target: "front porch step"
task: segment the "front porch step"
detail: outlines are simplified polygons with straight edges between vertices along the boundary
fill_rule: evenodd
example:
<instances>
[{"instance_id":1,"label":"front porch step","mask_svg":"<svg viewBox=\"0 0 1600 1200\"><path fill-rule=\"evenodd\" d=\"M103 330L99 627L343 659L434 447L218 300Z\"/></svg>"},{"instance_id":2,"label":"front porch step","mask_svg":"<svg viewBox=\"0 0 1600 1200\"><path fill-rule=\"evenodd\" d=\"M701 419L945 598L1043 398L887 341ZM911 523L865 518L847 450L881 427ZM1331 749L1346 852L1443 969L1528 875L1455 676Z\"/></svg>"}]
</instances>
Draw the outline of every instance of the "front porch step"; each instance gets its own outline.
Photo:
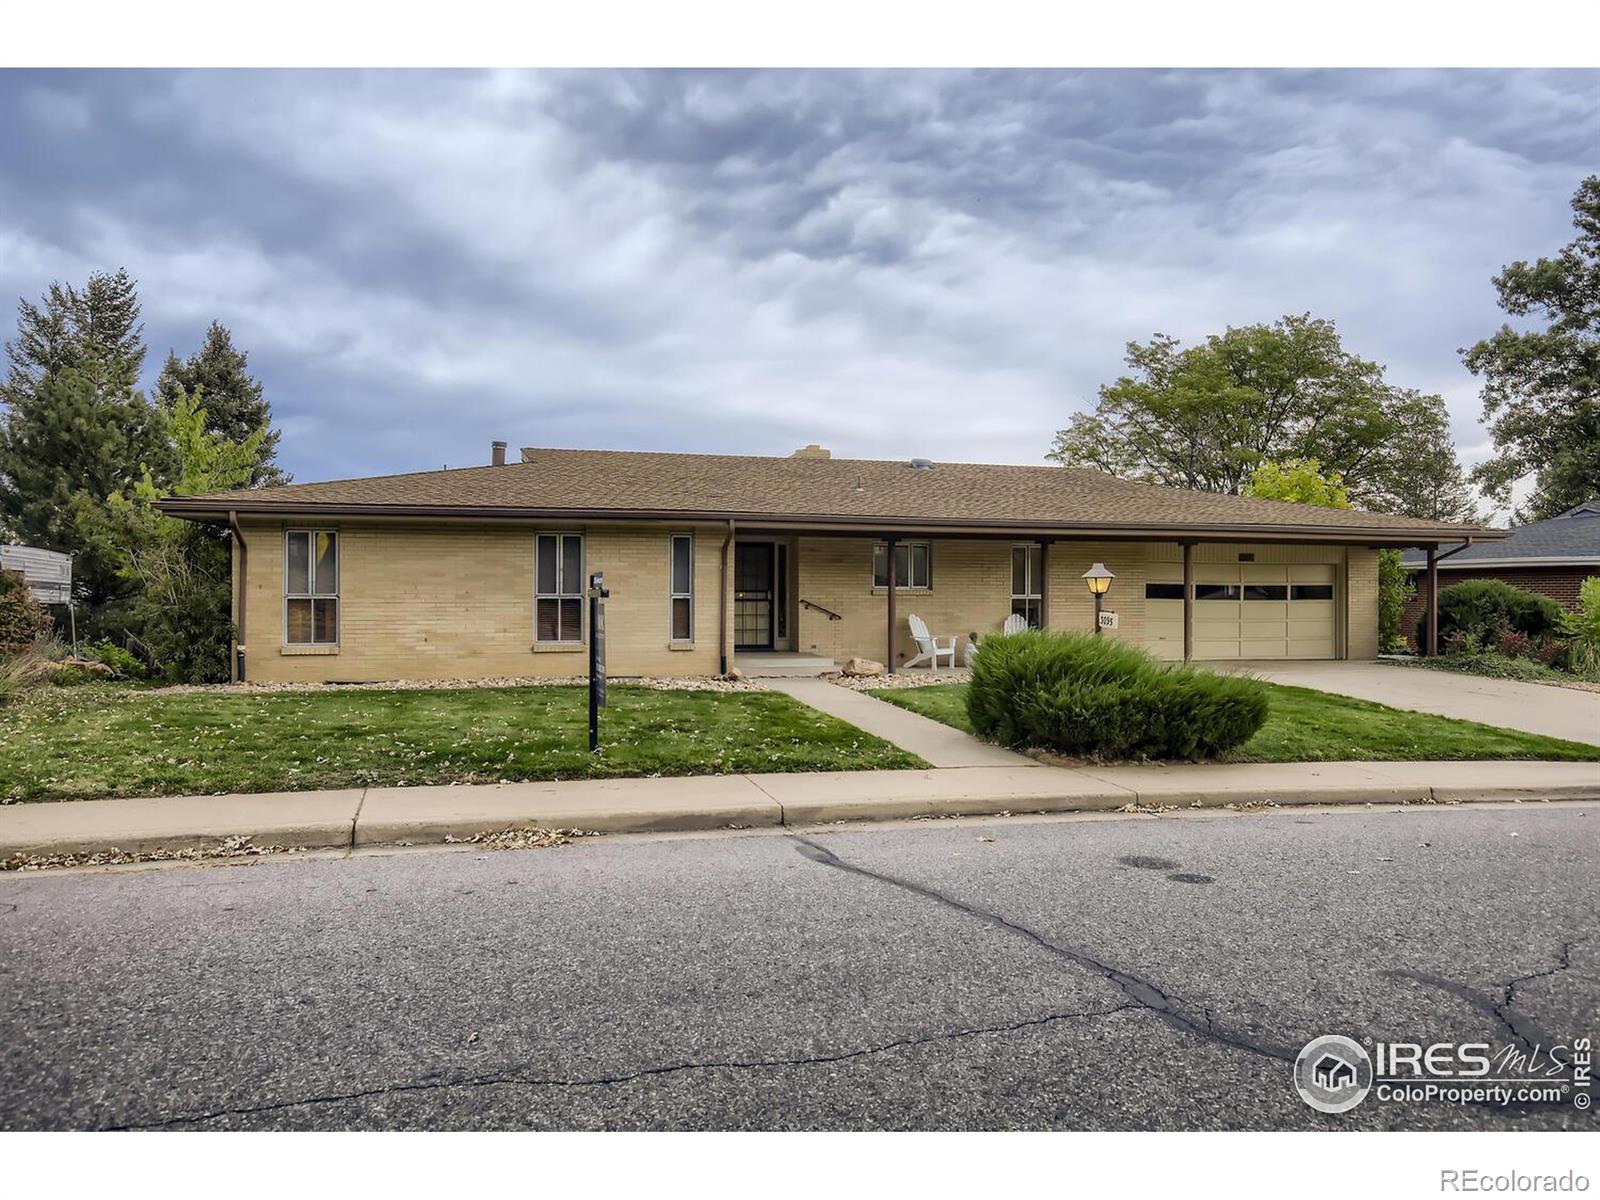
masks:
<instances>
[{"instance_id":1,"label":"front porch step","mask_svg":"<svg viewBox=\"0 0 1600 1200\"><path fill-rule=\"evenodd\" d=\"M833 659L816 655L776 652L737 653L733 662L748 678L811 678L836 671L838 667Z\"/></svg>"}]
</instances>

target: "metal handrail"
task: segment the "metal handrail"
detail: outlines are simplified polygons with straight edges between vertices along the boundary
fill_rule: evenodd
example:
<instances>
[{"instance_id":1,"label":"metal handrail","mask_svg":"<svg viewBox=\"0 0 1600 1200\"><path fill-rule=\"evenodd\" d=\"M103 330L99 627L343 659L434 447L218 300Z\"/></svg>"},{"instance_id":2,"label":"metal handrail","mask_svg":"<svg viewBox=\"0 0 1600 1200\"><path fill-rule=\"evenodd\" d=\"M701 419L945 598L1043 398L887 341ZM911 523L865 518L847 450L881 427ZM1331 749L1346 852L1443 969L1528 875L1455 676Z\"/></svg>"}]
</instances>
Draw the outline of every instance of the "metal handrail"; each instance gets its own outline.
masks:
<instances>
[{"instance_id":1,"label":"metal handrail","mask_svg":"<svg viewBox=\"0 0 1600 1200\"><path fill-rule=\"evenodd\" d=\"M832 621L839 621L843 619L841 614L839 614L805 598L801 598L799 602L803 607L808 607L826 615Z\"/></svg>"}]
</instances>

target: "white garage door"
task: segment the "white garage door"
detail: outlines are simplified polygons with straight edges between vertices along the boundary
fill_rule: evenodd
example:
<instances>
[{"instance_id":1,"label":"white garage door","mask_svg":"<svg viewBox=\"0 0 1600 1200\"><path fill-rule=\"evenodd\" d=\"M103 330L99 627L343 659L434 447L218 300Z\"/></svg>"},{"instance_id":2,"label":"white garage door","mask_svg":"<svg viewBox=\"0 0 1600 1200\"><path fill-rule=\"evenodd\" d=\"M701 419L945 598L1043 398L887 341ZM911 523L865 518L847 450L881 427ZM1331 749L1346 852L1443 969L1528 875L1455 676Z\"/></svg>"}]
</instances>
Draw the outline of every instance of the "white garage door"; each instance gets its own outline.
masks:
<instances>
[{"instance_id":1,"label":"white garage door","mask_svg":"<svg viewBox=\"0 0 1600 1200\"><path fill-rule=\"evenodd\" d=\"M1276 565L1248 564L1197 564L1193 622L1194 658L1207 660L1269 658L1330 659L1336 655L1334 566L1321 564ZM1146 585L1146 619L1153 652L1164 658L1182 658L1183 649L1182 577L1175 579L1154 579Z\"/></svg>"}]
</instances>

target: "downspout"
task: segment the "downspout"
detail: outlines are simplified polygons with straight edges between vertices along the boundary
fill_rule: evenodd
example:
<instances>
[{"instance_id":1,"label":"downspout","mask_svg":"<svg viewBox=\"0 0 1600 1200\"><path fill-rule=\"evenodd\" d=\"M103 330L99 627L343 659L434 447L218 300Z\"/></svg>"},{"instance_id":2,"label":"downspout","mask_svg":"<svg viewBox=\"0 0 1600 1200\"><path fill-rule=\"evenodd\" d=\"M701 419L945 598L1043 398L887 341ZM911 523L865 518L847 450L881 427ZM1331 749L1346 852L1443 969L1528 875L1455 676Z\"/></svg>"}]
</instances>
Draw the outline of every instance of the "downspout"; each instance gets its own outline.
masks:
<instances>
[{"instance_id":1,"label":"downspout","mask_svg":"<svg viewBox=\"0 0 1600 1200\"><path fill-rule=\"evenodd\" d=\"M728 615L729 555L735 536L735 520L729 519L727 523L728 527L721 550L719 600L719 625L720 673L726 675L729 669L730 657L728 638Z\"/></svg>"},{"instance_id":2,"label":"downspout","mask_svg":"<svg viewBox=\"0 0 1600 1200\"><path fill-rule=\"evenodd\" d=\"M246 677L246 604L248 585L248 549L239 524L236 511L228 510L228 524L234 540L238 568L234 594L235 622L235 652L233 666L234 682L244 682Z\"/></svg>"}]
</instances>

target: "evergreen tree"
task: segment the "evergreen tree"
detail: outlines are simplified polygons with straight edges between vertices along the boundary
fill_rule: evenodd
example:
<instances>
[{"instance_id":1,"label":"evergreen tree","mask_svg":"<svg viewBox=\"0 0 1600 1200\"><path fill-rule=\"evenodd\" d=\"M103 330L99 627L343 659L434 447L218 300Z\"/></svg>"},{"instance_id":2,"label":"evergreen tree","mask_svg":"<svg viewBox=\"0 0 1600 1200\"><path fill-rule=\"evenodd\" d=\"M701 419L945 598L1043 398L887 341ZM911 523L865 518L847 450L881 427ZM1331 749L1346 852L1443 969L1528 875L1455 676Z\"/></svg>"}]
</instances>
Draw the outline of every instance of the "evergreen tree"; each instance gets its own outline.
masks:
<instances>
[{"instance_id":1,"label":"evergreen tree","mask_svg":"<svg viewBox=\"0 0 1600 1200\"><path fill-rule=\"evenodd\" d=\"M107 505L110 495L128 495L147 469L157 480L166 480L174 459L162 416L135 388L144 353L135 282L123 271L93 274L82 289L53 283L38 305L20 302L18 336L6 345L9 372L0 392L0 521L23 542L76 554L75 580L94 620L99 611L128 590L111 560L88 545L82 521Z\"/></svg>"},{"instance_id":2,"label":"evergreen tree","mask_svg":"<svg viewBox=\"0 0 1600 1200\"><path fill-rule=\"evenodd\" d=\"M257 443L259 459L244 482L248 486L288 483L289 477L273 463L280 432L271 428L271 407L264 397L262 384L247 372L247 354L235 348L228 328L213 320L200 349L184 361L170 351L157 382L156 393L162 408L170 413L185 397L201 389L204 394L208 430L226 441L243 444L259 430L267 431Z\"/></svg>"}]
</instances>

